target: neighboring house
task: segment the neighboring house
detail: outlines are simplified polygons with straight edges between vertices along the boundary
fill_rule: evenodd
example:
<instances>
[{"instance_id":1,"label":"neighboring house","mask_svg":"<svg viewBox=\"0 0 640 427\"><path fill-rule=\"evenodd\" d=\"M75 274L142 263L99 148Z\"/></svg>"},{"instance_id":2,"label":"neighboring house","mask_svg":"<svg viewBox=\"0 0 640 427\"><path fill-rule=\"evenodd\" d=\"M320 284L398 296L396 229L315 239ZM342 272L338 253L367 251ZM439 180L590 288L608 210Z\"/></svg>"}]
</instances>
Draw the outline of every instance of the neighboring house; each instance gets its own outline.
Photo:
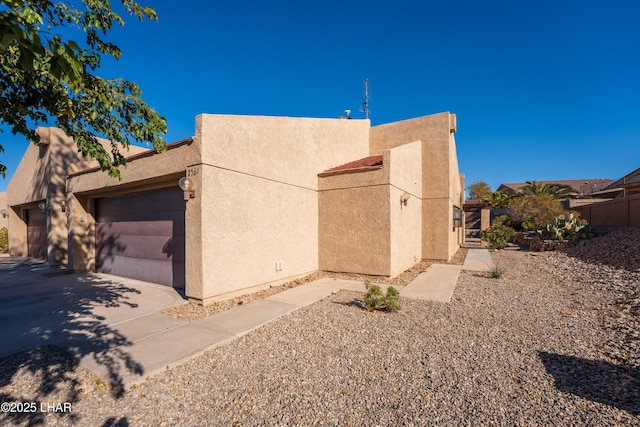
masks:
<instances>
[{"instance_id":1,"label":"neighboring house","mask_svg":"<svg viewBox=\"0 0 640 427\"><path fill-rule=\"evenodd\" d=\"M555 184L566 185L573 188L578 192L578 197L588 196L609 186L613 181L609 179L597 178L592 178L588 179L564 180L531 180L530 182L534 181L539 184ZM516 194L520 188L529 184L526 182L519 182L517 183L507 183L501 184L497 190L511 196Z\"/></svg>"},{"instance_id":2,"label":"neighboring house","mask_svg":"<svg viewBox=\"0 0 640 427\"><path fill-rule=\"evenodd\" d=\"M611 183L606 187L600 191L593 193L592 197L599 197L599 199L588 199L582 200L585 204L572 204L570 208L579 211L581 216L594 226L640 226L640 167L616 181Z\"/></svg>"},{"instance_id":3,"label":"neighboring house","mask_svg":"<svg viewBox=\"0 0 640 427\"><path fill-rule=\"evenodd\" d=\"M640 194L640 168L635 170L616 181L611 183L602 190L593 194L595 196L603 198L609 198L624 197L636 194Z\"/></svg>"},{"instance_id":4,"label":"neighboring house","mask_svg":"<svg viewBox=\"0 0 640 427\"><path fill-rule=\"evenodd\" d=\"M463 226L453 220L463 203L464 176L459 175L455 144L455 115L444 113L373 127L368 120L351 120L202 114L196 118L196 136L168 145L166 153L133 152L119 182L98 170L95 163L80 157L72 140L57 129L39 129L42 139L38 145L29 146L8 187L10 250L12 256L33 256L47 259L51 265L65 266L77 271L98 271L185 289L186 296L204 304L297 278L318 270L394 276L423 258L449 260L463 242ZM180 189L177 182L185 176L193 182L191 193Z\"/></svg>"}]
</instances>

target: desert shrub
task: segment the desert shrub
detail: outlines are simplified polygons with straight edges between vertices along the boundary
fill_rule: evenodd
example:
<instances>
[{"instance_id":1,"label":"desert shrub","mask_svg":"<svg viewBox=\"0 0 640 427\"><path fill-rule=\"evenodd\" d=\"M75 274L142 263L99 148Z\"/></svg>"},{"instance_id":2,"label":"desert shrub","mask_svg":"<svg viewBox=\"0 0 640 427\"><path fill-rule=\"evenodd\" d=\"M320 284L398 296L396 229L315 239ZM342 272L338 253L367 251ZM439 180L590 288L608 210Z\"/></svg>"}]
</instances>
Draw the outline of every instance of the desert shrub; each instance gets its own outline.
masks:
<instances>
[{"instance_id":1,"label":"desert shrub","mask_svg":"<svg viewBox=\"0 0 640 427\"><path fill-rule=\"evenodd\" d=\"M492 221L492 225L507 225L509 220L509 217L506 215L502 215L495 217Z\"/></svg>"},{"instance_id":2,"label":"desert shrub","mask_svg":"<svg viewBox=\"0 0 640 427\"><path fill-rule=\"evenodd\" d=\"M510 240L515 234L515 230L505 225L499 223L493 225L487 229L481 232L481 239L487 242L490 248L497 249L501 249L505 248Z\"/></svg>"},{"instance_id":3,"label":"desert shrub","mask_svg":"<svg viewBox=\"0 0 640 427\"><path fill-rule=\"evenodd\" d=\"M383 310L390 312L396 312L400 310L399 299L399 291L392 286L389 286L387 290L386 295L382 293L380 286L373 284L368 280L364 283L367 290L364 299L364 306L368 311Z\"/></svg>"},{"instance_id":4,"label":"desert shrub","mask_svg":"<svg viewBox=\"0 0 640 427\"><path fill-rule=\"evenodd\" d=\"M543 228L548 224L554 221L556 217L564 213L559 201L550 195L544 194L530 195L517 197L511 200L510 205L511 211L510 218L513 224L519 224L522 229L527 230L538 230Z\"/></svg>"},{"instance_id":5,"label":"desert shrub","mask_svg":"<svg viewBox=\"0 0 640 427\"><path fill-rule=\"evenodd\" d=\"M520 223L516 222L513 221L510 215L506 214L504 215L500 215L493 218L491 222L491 225L504 225L514 229L520 229Z\"/></svg>"},{"instance_id":6,"label":"desert shrub","mask_svg":"<svg viewBox=\"0 0 640 427\"><path fill-rule=\"evenodd\" d=\"M0 227L0 253L8 253L9 249L8 234L8 230L6 227L2 227L1 229Z\"/></svg>"}]
</instances>

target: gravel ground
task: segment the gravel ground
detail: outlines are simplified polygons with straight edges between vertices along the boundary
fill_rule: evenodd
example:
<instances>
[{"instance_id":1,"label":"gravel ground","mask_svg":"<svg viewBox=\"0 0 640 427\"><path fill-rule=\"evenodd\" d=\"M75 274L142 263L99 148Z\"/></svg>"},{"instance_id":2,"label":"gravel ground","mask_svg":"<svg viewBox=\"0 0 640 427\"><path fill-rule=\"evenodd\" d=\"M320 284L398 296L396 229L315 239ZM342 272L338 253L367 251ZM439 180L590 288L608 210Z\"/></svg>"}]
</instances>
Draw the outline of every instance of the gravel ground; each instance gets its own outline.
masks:
<instances>
[{"instance_id":1,"label":"gravel ground","mask_svg":"<svg viewBox=\"0 0 640 427\"><path fill-rule=\"evenodd\" d=\"M493 260L508 267L502 279L490 279L479 274L461 273L451 305L403 299L400 313L367 312L361 308L363 293L341 292L280 319L152 378L115 399L104 385L49 347L0 360L0 395L3 401L73 402L71 413L0 414L0 424L108 426L171 425L372 425L506 425L640 425L640 376L639 315L640 261L637 265L640 230L615 231L560 252L538 253L511 250L492 253Z\"/></svg>"}]
</instances>

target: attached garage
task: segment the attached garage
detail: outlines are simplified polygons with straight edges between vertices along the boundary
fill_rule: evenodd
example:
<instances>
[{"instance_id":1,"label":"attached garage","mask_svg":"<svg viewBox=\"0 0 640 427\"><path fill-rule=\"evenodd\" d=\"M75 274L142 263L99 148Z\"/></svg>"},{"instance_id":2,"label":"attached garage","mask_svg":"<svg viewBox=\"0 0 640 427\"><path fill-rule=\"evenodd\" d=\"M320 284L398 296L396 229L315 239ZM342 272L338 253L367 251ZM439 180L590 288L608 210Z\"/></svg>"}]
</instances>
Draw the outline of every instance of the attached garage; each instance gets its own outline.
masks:
<instances>
[{"instance_id":1,"label":"attached garage","mask_svg":"<svg viewBox=\"0 0 640 427\"><path fill-rule=\"evenodd\" d=\"M96 223L96 247L97 271L180 288L185 288L185 203L182 191L177 187L115 197L95 199Z\"/></svg>"},{"instance_id":2,"label":"attached garage","mask_svg":"<svg viewBox=\"0 0 640 427\"><path fill-rule=\"evenodd\" d=\"M46 213L36 208L36 209L27 209L27 246L28 256L43 259L47 259L47 218Z\"/></svg>"}]
</instances>

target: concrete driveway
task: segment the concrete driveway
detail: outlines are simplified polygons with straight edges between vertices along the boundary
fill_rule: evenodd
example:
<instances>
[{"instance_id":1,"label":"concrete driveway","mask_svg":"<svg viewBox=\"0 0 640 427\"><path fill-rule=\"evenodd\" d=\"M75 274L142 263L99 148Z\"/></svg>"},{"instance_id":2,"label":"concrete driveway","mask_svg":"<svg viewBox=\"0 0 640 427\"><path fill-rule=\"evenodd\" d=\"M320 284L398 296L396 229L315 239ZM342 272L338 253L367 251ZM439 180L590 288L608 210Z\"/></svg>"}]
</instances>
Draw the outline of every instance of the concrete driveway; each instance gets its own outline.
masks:
<instances>
[{"instance_id":1,"label":"concrete driveway","mask_svg":"<svg viewBox=\"0 0 640 427\"><path fill-rule=\"evenodd\" d=\"M71 274L67 271L49 267L44 261L28 258L5 258L0 259L0 358L5 356L46 344L55 345L68 351L78 361L89 353L107 355L113 348L126 346L128 338L118 332L117 325L187 301L177 291L169 287L103 274Z\"/></svg>"}]
</instances>

